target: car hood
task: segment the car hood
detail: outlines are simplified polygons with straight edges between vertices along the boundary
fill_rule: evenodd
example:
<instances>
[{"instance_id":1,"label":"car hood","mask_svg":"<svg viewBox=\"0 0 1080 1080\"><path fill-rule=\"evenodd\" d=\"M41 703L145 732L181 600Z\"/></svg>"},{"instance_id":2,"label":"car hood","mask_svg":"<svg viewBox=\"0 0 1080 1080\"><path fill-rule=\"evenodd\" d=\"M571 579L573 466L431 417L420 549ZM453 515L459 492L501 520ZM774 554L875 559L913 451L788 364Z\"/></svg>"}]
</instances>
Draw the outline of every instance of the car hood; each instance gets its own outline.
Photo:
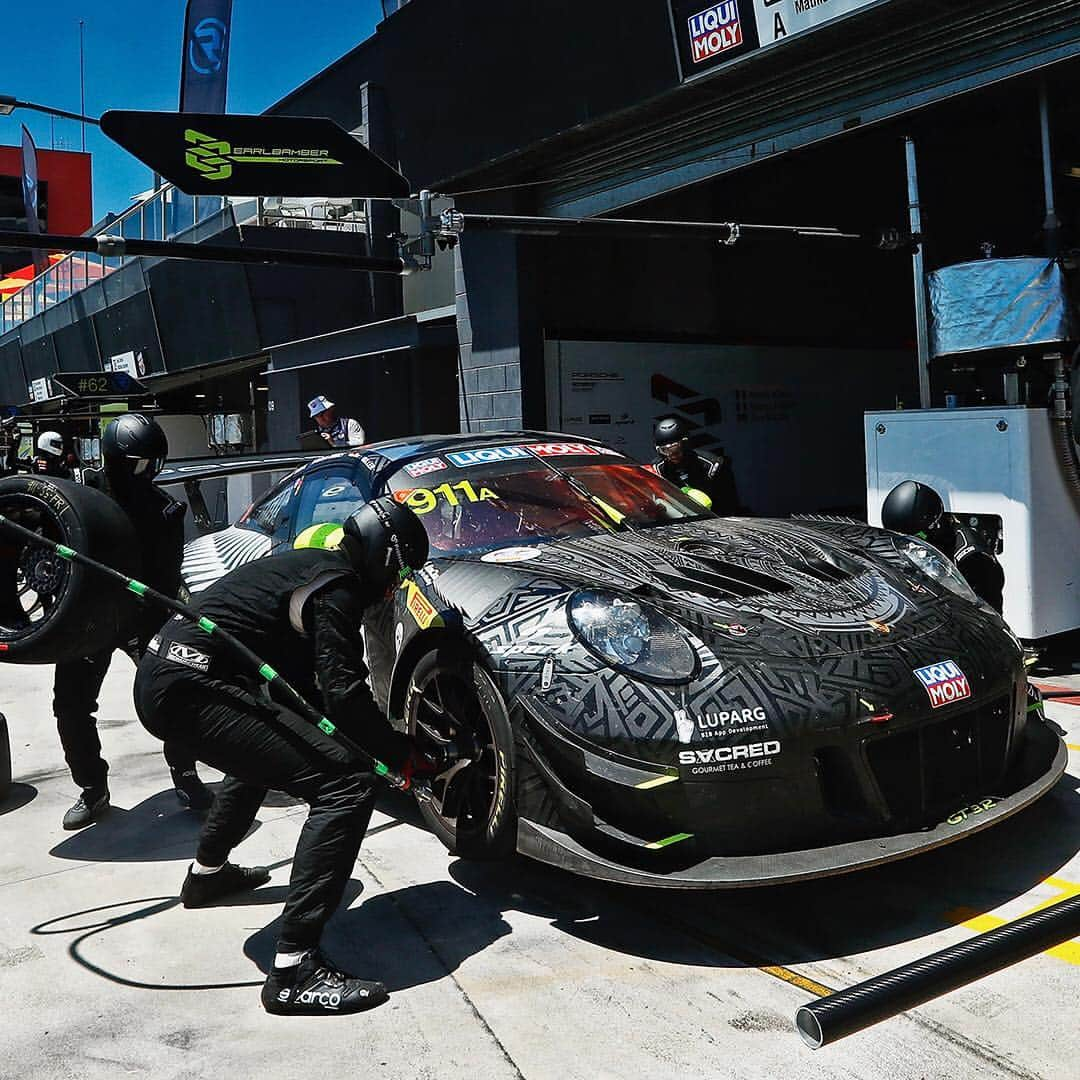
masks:
<instances>
[{"instance_id":1,"label":"car hood","mask_svg":"<svg viewBox=\"0 0 1080 1080\"><path fill-rule=\"evenodd\" d=\"M894 646L937 630L947 618L952 594L811 527L781 520L721 519L551 543L493 553L470 564L499 560L490 570L511 575L559 581L569 586L603 588L634 596L672 615L707 642L725 641L725 651L742 644L756 653L819 658ZM457 575L443 574L446 586Z\"/></svg>"}]
</instances>

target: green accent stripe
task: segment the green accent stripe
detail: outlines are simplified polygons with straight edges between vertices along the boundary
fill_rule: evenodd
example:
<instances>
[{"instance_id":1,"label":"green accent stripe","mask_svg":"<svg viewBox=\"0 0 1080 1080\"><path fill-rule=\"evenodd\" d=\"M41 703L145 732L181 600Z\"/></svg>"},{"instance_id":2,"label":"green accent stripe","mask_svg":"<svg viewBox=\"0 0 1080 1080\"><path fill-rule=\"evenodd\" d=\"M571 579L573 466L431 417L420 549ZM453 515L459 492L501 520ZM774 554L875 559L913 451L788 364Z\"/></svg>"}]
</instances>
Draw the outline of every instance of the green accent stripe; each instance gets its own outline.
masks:
<instances>
[{"instance_id":1,"label":"green accent stripe","mask_svg":"<svg viewBox=\"0 0 1080 1080\"><path fill-rule=\"evenodd\" d=\"M668 775L664 775L643 782L635 785L635 789L640 790L646 790L665 785L678 780L678 776Z\"/></svg>"},{"instance_id":2,"label":"green accent stripe","mask_svg":"<svg viewBox=\"0 0 1080 1080\"><path fill-rule=\"evenodd\" d=\"M380 776L385 776L389 774L390 770L385 764L376 760L374 763L374 771Z\"/></svg>"},{"instance_id":3,"label":"green accent stripe","mask_svg":"<svg viewBox=\"0 0 1080 1080\"><path fill-rule=\"evenodd\" d=\"M134 580L129 580L127 584L128 590L141 597L146 594L148 587L144 584Z\"/></svg>"},{"instance_id":4,"label":"green accent stripe","mask_svg":"<svg viewBox=\"0 0 1080 1080\"><path fill-rule=\"evenodd\" d=\"M57 544L55 549L58 555L65 559L69 560L74 559L77 553L72 549L63 545Z\"/></svg>"},{"instance_id":5,"label":"green accent stripe","mask_svg":"<svg viewBox=\"0 0 1080 1080\"><path fill-rule=\"evenodd\" d=\"M207 633L212 635L217 630L217 624L205 617L201 617L198 623L199 627Z\"/></svg>"},{"instance_id":6,"label":"green accent stripe","mask_svg":"<svg viewBox=\"0 0 1080 1080\"><path fill-rule=\"evenodd\" d=\"M1042 709L1044 702L1041 700L1028 706L1026 711L1029 713L1035 711Z\"/></svg>"},{"instance_id":7,"label":"green accent stripe","mask_svg":"<svg viewBox=\"0 0 1080 1080\"><path fill-rule=\"evenodd\" d=\"M264 664L259 668L259 673L267 682L271 682L278 677L278 673L268 664Z\"/></svg>"},{"instance_id":8,"label":"green accent stripe","mask_svg":"<svg viewBox=\"0 0 1080 1080\"><path fill-rule=\"evenodd\" d=\"M326 734L333 736L336 732L336 727L328 718L324 717L319 722L317 726Z\"/></svg>"},{"instance_id":9,"label":"green accent stripe","mask_svg":"<svg viewBox=\"0 0 1080 1080\"><path fill-rule=\"evenodd\" d=\"M658 850L679 842L692 838L694 834L680 833L645 845L647 849L654 850Z\"/></svg>"}]
</instances>

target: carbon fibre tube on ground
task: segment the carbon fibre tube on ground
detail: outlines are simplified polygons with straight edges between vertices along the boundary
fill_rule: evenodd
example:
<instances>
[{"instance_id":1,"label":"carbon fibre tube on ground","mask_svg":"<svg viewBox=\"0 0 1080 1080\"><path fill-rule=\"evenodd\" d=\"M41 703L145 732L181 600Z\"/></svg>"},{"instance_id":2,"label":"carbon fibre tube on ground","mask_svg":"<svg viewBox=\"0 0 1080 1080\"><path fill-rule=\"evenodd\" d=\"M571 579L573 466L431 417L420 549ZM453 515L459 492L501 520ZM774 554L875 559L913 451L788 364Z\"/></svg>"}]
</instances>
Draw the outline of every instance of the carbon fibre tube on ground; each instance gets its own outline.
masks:
<instances>
[{"instance_id":1,"label":"carbon fibre tube on ground","mask_svg":"<svg viewBox=\"0 0 1080 1080\"><path fill-rule=\"evenodd\" d=\"M806 1044L817 1049L1061 943L1080 934L1080 896L1075 896L971 939L799 1008L795 1017L795 1027Z\"/></svg>"}]
</instances>

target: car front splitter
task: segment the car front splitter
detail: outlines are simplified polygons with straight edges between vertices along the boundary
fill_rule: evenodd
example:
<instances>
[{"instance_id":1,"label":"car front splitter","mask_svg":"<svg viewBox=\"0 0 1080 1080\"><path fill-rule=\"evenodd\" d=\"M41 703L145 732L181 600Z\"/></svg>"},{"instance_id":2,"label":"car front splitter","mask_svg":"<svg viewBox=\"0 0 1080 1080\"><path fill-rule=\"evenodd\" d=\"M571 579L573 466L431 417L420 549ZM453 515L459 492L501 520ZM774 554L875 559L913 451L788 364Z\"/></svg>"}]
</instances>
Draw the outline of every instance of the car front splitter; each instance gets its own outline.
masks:
<instances>
[{"instance_id":1,"label":"car front splitter","mask_svg":"<svg viewBox=\"0 0 1080 1080\"><path fill-rule=\"evenodd\" d=\"M661 888L700 889L731 889L811 880L877 866L947 845L993 826L1035 802L1055 785L1067 767L1068 751L1062 739L1044 723L1031 724L1022 762L1020 786L1010 795L995 800L985 799L952 815L950 819L930 829L803 850L760 855L710 856L691 866L669 871L652 871L621 864L589 850L565 832L522 818L518 824L517 851L545 863L599 880Z\"/></svg>"}]
</instances>

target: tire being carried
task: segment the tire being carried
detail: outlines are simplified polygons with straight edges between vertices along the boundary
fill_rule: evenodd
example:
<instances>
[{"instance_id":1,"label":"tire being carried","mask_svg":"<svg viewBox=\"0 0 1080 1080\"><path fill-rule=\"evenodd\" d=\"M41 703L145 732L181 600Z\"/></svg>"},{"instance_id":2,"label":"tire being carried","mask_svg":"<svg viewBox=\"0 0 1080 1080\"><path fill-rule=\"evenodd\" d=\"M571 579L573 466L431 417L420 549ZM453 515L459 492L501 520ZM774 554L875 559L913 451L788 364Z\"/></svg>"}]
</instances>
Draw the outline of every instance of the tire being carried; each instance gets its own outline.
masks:
<instances>
[{"instance_id":1,"label":"tire being carried","mask_svg":"<svg viewBox=\"0 0 1080 1080\"><path fill-rule=\"evenodd\" d=\"M513 732L502 697L488 672L462 650L446 646L421 658L411 677L404 707L409 732L423 745L425 741L439 743L454 742L463 758L431 782L433 799L419 803L422 816L433 833L453 853L470 859L493 860L509 856L516 849L517 819L514 804L514 771Z\"/></svg>"},{"instance_id":2,"label":"tire being carried","mask_svg":"<svg viewBox=\"0 0 1080 1080\"><path fill-rule=\"evenodd\" d=\"M0 527L0 662L53 664L93 653L109 643L124 640L134 625L136 599L99 573L65 560L49 549L29 543ZM0 480L0 515L134 578L140 576L140 545L129 518L114 500L98 490L69 481L42 477L14 476Z\"/></svg>"}]
</instances>

